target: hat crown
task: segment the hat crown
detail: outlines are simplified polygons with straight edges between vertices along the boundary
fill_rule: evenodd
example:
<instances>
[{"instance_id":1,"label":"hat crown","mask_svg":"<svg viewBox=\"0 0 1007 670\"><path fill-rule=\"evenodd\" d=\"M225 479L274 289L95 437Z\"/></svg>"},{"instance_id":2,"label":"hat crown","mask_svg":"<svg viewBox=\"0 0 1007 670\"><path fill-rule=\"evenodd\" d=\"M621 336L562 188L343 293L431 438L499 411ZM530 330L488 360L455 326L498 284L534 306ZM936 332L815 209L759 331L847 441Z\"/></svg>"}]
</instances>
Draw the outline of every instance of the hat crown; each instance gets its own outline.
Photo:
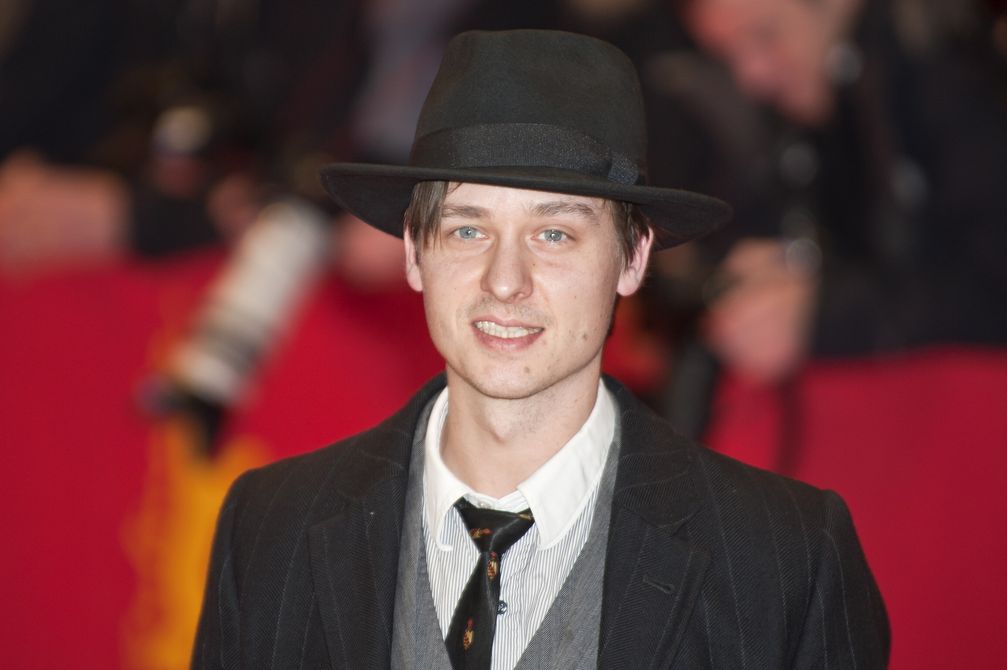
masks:
<instances>
[{"instance_id":1,"label":"hat crown","mask_svg":"<svg viewBox=\"0 0 1007 670\"><path fill-rule=\"evenodd\" d=\"M418 121L415 146L438 133L469 128L483 128L491 135L494 128L535 127L561 129L565 138L573 134L586 136L617 156L630 161L641 174L645 170L646 134L641 90L634 66L618 48L595 38L565 32L538 30L516 30L497 32L470 31L456 36L449 44ZM519 151L541 141L541 133L522 131L511 135L520 146L511 146L507 153ZM414 152L413 165L429 164L430 159ZM489 162L507 159L493 156Z\"/></svg>"},{"instance_id":2,"label":"hat crown","mask_svg":"<svg viewBox=\"0 0 1007 670\"><path fill-rule=\"evenodd\" d=\"M645 184L646 131L643 98L634 66L619 49L595 38L557 31L519 30L515 31L461 33L450 42L420 116L408 166L336 162L321 170L325 189L343 207L379 229L401 237L403 230L403 214L412 199L415 185L424 181L466 182L600 198L636 204L659 234L654 242L659 248L681 243L707 233L729 217L730 208L719 200L686 191Z\"/></svg>"}]
</instances>

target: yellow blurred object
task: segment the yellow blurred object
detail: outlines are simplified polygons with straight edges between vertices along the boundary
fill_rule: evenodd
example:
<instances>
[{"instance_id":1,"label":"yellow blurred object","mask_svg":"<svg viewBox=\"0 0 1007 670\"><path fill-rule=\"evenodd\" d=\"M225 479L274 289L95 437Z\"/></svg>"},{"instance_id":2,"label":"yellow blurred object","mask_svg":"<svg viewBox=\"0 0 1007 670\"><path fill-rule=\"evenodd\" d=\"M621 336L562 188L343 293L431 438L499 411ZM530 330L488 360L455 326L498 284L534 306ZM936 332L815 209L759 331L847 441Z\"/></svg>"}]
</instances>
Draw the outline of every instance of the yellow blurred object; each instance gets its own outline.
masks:
<instances>
[{"instance_id":1,"label":"yellow blurred object","mask_svg":"<svg viewBox=\"0 0 1007 670\"><path fill-rule=\"evenodd\" d=\"M180 670L189 667L191 649L200 609L217 513L229 486L244 470L264 464L270 460L266 448L252 440L237 440L224 446L216 458L208 459L197 451L194 428L183 420L174 419L166 422L155 431L150 450L149 466L139 510L124 524L122 539L124 550L137 574L137 589L123 628L123 667L140 670Z\"/></svg>"}]
</instances>

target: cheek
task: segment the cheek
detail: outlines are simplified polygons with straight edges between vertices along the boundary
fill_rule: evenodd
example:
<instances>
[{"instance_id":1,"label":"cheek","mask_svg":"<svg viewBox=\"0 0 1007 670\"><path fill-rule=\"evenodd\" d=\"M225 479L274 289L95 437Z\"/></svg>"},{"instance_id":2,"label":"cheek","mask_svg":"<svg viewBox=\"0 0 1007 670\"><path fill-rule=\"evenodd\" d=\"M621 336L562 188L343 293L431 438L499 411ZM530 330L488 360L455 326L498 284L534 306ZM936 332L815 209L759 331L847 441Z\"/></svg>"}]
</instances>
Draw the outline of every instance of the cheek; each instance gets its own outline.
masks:
<instances>
[{"instance_id":1,"label":"cheek","mask_svg":"<svg viewBox=\"0 0 1007 670\"><path fill-rule=\"evenodd\" d=\"M598 275L581 274L573 278L570 284L570 289L563 299L565 311L568 317L569 328L566 336L572 346L591 346L604 341L607 332L616 293L617 279L614 272L608 272L605 281L599 281Z\"/></svg>"},{"instance_id":2,"label":"cheek","mask_svg":"<svg viewBox=\"0 0 1007 670\"><path fill-rule=\"evenodd\" d=\"M443 279L427 273L422 277L424 306L428 325L432 334L443 334L450 328L457 312L457 306L452 283Z\"/></svg>"}]
</instances>

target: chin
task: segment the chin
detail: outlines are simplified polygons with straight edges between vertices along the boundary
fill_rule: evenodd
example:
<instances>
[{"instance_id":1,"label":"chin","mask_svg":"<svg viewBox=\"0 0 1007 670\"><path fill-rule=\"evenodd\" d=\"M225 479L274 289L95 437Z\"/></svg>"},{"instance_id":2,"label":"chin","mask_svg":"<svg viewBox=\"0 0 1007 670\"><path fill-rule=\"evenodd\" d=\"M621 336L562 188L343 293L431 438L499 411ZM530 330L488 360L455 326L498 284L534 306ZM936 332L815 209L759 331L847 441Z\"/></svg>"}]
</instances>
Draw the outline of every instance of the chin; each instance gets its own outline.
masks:
<instances>
[{"instance_id":1,"label":"chin","mask_svg":"<svg viewBox=\"0 0 1007 670\"><path fill-rule=\"evenodd\" d=\"M559 391L563 388L573 388L583 384L596 385L600 370L600 359L592 376L592 363L598 357L583 364L578 364L569 368L560 368L539 364L538 368L530 362L515 362L509 365L496 364L478 369L448 368L449 383L453 377L459 382L471 388L484 397L505 400L521 400L544 394L548 395L551 390Z\"/></svg>"},{"instance_id":2,"label":"chin","mask_svg":"<svg viewBox=\"0 0 1007 670\"><path fill-rule=\"evenodd\" d=\"M507 400L520 400L536 395L550 385L536 379L509 377L502 376L495 378L484 378L474 382L467 382L474 387L483 396L496 399Z\"/></svg>"},{"instance_id":3,"label":"chin","mask_svg":"<svg viewBox=\"0 0 1007 670\"><path fill-rule=\"evenodd\" d=\"M496 365L475 369L462 366L454 366L448 365L447 370L449 385L459 388L468 387L483 397L506 400L518 400L530 397L549 387L556 380L551 380L542 375L530 374L524 371L525 365Z\"/></svg>"}]
</instances>

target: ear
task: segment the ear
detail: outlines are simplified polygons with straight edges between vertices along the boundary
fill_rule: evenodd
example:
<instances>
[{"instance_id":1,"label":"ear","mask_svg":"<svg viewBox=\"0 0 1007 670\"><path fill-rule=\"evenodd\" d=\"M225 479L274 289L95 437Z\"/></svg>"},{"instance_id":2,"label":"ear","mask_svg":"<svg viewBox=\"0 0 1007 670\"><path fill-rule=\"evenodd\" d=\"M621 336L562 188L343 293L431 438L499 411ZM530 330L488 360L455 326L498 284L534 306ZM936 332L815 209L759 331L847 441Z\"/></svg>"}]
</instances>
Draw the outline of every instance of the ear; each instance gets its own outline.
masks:
<instances>
[{"instance_id":1,"label":"ear","mask_svg":"<svg viewBox=\"0 0 1007 670\"><path fill-rule=\"evenodd\" d=\"M629 296L637 291L644 279L648 265L649 257L654 238L653 231L648 229L647 235L641 237L638 241L632 257L629 262L621 272L617 288L618 295Z\"/></svg>"},{"instance_id":2,"label":"ear","mask_svg":"<svg viewBox=\"0 0 1007 670\"><path fill-rule=\"evenodd\" d=\"M413 241L407 226L403 236L405 248L405 267L407 282L412 289L418 292L422 292L423 288L421 275L419 265L418 251Z\"/></svg>"}]
</instances>

